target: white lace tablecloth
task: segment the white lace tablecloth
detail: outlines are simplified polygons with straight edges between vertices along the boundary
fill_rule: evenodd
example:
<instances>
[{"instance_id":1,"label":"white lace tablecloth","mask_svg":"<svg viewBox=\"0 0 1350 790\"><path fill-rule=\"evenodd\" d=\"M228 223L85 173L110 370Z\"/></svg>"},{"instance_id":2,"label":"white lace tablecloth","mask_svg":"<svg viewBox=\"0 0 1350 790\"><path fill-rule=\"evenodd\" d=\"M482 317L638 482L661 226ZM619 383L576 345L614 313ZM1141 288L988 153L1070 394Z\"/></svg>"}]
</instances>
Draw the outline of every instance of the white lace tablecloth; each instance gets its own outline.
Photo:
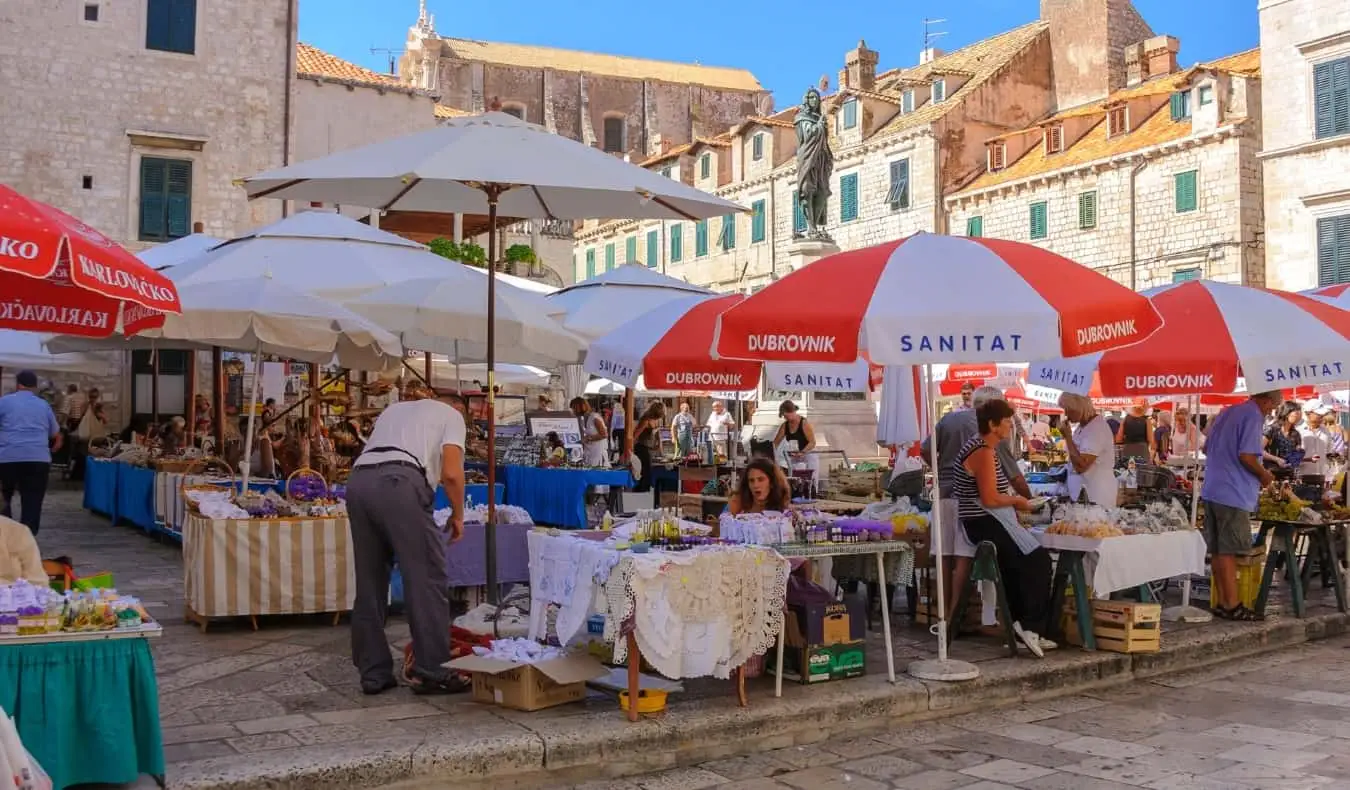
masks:
<instances>
[{"instance_id":1,"label":"white lace tablecloth","mask_svg":"<svg viewBox=\"0 0 1350 790\"><path fill-rule=\"evenodd\" d=\"M542 638L547 627L546 610L550 604L557 604L556 634L561 645L579 636L591 614L605 614L605 641L613 643L616 664L627 658L627 640L622 638L631 629L643 657L663 676L674 679L710 676L725 679L745 661L770 649L781 631L789 564L769 547L715 546L690 551L635 554L582 538L535 531L527 536L530 558L531 594L531 638Z\"/></svg>"},{"instance_id":2,"label":"white lace tablecloth","mask_svg":"<svg viewBox=\"0 0 1350 790\"><path fill-rule=\"evenodd\" d=\"M1051 535L1039 530L1031 530L1043 547L1052 551L1084 551L1084 573L1096 597L1104 598L1110 593L1161 579L1205 572L1206 547L1201 531L1188 529L1169 533L1130 535L1100 539L1093 539L1064 535Z\"/></svg>"}]
</instances>

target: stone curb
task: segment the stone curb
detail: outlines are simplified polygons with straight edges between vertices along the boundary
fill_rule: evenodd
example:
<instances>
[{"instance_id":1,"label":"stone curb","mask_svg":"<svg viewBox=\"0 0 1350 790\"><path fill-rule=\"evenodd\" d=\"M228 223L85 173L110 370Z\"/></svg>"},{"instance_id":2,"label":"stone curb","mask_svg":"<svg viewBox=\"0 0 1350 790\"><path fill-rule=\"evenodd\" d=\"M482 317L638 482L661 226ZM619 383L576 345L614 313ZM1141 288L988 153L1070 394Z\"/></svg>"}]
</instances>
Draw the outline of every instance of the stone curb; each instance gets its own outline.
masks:
<instances>
[{"instance_id":1,"label":"stone curb","mask_svg":"<svg viewBox=\"0 0 1350 790\"><path fill-rule=\"evenodd\" d=\"M877 674L843 684L831 684L778 700L755 692L747 709L720 698L681 705L673 715L629 724L618 712L555 717L520 714L507 719L520 727L482 739L450 744L422 741L374 742L331 747L331 753L307 753L305 767L280 754L254 754L234 760L227 774L190 762L170 774L169 787L175 790L219 790L372 788L388 785L404 790L453 786L461 790L535 788L552 783L636 775L694 763L819 742L845 730L859 734L880 731L897 724L936 719L1170 675L1350 632L1350 614L1330 613L1258 623L1217 624L1168 634L1161 652L1147 655L1068 651L1046 662L1028 660L982 664L982 677L967 683L926 682L899 675L894 686Z\"/></svg>"}]
</instances>

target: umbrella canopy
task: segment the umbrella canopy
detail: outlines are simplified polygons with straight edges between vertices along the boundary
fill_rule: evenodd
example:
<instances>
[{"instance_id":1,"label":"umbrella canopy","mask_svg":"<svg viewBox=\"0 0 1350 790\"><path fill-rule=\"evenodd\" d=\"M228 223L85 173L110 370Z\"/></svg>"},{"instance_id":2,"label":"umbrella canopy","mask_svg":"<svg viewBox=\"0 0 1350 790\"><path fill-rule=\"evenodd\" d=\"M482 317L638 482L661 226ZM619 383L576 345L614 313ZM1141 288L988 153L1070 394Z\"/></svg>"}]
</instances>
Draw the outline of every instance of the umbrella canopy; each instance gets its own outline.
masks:
<instances>
[{"instance_id":1,"label":"umbrella canopy","mask_svg":"<svg viewBox=\"0 0 1350 790\"><path fill-rule=\"evenodd\" d=\"M160 244L137 253L137 257L146 265L158 272L177 265L205 252L222 243L222 240L203 234L193 234L166 243Z\"/></svg>"},{"instance_id":2,"label":"umbrella canopy","mask_svg":"<svg viewBox=\"0 0 1350 790\"><path fill-rule=\"evenodd\" d=\"M711 290L668 276L639 264L625 264L595 277L557 291L548 297L551 306L562 313L560 319L564 327L584 337L594 340L668 302L713 294Z\"/></svg>"},{"instance_id":3,"label":"umbrella canopy","mask_svg":"<svg viewBox=\"0 0 1350 790\"><path fill-rule=\"evenodd\" d=\"M508 363L497 365L495 372L495 384L500 385L521 385L531 387L548 387L552 377L548 371L538 367ZM435 355L433 359L433 381L456 381L461 382L486 381L486 365L478 363L455 364L453 359Z\"/></svg>"},{"instance_id":4,"label":"umbrella canopy","mask_svg":"<svg viewBox=\"0 0 1350 790\"><path fill-rule=\"evenodd\" d=\"M26 197L0 183L0 303L0 328L41 332L62 332L103 338L115 331L123 305L140 305L152 311L140 321L141 326L156 323L160 312L178 312L178 298L172 283L98 231L54 207Z\"/></svg>"},{"instance_id":5,"label":"umbrella canopy","mask_svg":"<svg viewBox=\"0 0 1350 790\"><path fill-rule=\"evenodd\" d=\"M1302 295L1307 296L1344 309L1350 309L1350 284L1342 283L1299 292Z\"/></svg>"},{"instance_id":6,"label":"umbrella canopy","mask_svg":"<svg viewBox=\"0 0 1350 790\"><path fill-rule=\"evenodd\" d=\"M319 201L387 210L424 211L557 219L638 218L701 219L744 210L741 206L628 163L611 155L500 111L450 120L429 130L333 154L253 176L243 182L250 198L267 197L303 201ZM501 185L502 189L494 201L480 185Z\"/></svg>"},{"instance_id":7,"label":"umbrella canopy","mask_svg":"<svg viewBox=\"0 0 1350 790\"><path fill-rule=\"evenodd\" d=\"M1137 345L1073 359L1054 359L1030 365L1027 381L1088 395L1096 372L1103 396L1178 395L1200 393L1232 393L1245 373L1247 385L1255 391L1277 390L1309 384L1342 382L1350 378L1350 313L1302 295L1208 281L1192 281L1145 291L1166 322L1160 331Z\"/></svg>"},{"instance_id":8,"label":"umbrella canopy","mask_svg":"<svg viewBox=\"0 0 1350 790\"><path fill-rule=\"evenodd\" d=\"M876 364L1016 362L1053 355L1074 356L1138 342L1155 331L1162 322L1147 299L1102 275L1042 248L1010 241L917 233L903 240L828 256L780 279L721 315L715 352L720 356L771 361L853 361L864 352Z\"/></svg>"},{"instance_id":9,"label":"umbrella canopy","mask_svg":"<svg viewBox=\"0 0 1350 790\"><path fill-rule=\"evenodd\" d=\"M366 294L347 303L349 309L400 335L406 347L439 353L464 362L485 362L488 333L488 279L464 266L456 270L446 269L439 278L407 280ZM550 307L543 296L500 283L494 294L496 340L504 346L500 356L509 362L553 367L559 363L580 363L586 344L547 315Z\"/></svg>"},{"instance_id":10,"label":"umbrella canopy","mask_svg":"<svg viewBox=\"0 0 1350 790\"><path fill-rule=\"evenodd\" d=\"M101 376L115 375L119 367L116 362L99 356L77 353L62 354L49 352L43 345L42 336L34 333L5 330L0 330L0 368L30 369L35 371L73 373Z\"/></svg>"},{"instance_id":11,"label":"umbrella canopy","mask_svg":"<svg viewBox=\"0 0 1350 790\"><path fill-rule=\"evenodd\" d=\"M202 254L179 263L165 272L179 288L268 277L293 288L335 300L345 300L405 280L460 276L463 282L474 276L483 284L478 291L485 294L486 277L466 273L472 268L440 257L417 243L335 213L308 210L217 245Z\"/></svg>"}]
</instances>

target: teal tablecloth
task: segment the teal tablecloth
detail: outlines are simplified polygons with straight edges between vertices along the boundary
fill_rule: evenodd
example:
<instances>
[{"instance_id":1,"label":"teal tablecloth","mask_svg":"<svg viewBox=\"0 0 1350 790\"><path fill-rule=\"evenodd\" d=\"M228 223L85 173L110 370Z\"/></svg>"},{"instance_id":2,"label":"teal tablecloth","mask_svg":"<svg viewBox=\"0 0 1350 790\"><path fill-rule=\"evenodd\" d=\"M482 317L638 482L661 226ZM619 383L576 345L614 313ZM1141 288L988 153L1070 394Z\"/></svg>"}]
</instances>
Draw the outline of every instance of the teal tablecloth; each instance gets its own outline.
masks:
<instances>
[{"instance_id":1,"label":"teal tablecloth","mask_svg":"<svg viewBox=\"0 0 1350 790\"><path fill-rule=\"evenodd\" d=\"M15 718L21 739L37 761L52 778L55 790L86 783L124 784L134 782L142 773L163 778L165 767L159 718L158 695L151 652L145 638L0 646L0 707Z\"/></svg>"},{"instance_id":2,"label":"teal tablecloth","mask_svg":"<svg viewBox=\"0 0 1350 790\"><path fill-rule=\"evenodd\" d=\"M122 464L108 460L89 458L86 463L86 469L84 481L84 496L83 505L85 509L108 516L115 521L117 514L118 469Z\"/></svg>"},{"instance_id":3,"label":"teal tablecloth","mask_svg":"<svg viewBox=\"0 0 1350 790\"><path fill-rule=\"evenodd\" d=\"M622 488L632 487L634 483L631 473L627 470L556 469L517 466L506 466L504 472L508 504L525 508L536 524L551 525L584 530L588 525L585 502L586 490L592 486L604 485Z\"/></svg>"}]
</instances>

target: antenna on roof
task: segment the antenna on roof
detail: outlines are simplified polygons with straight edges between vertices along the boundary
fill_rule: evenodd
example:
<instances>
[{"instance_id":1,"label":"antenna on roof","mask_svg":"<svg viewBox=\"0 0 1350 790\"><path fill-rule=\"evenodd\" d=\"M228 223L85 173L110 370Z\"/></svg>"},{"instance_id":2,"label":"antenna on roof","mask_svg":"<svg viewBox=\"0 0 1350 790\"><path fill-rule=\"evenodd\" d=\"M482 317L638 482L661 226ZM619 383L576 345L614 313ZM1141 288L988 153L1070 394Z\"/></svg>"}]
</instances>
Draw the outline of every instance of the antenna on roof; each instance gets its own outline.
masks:
<instances>
[{"instance_id":1,"label":"antenna on roof","mask_svg":"<svg viewBox=\"0 0 1350 790\"><path fill-rule=\"evenodd\" d=\"M388 58L388 75L397 76L396 61L398 54L401 54L401 50L385 48L377 48L373 47L369 50L371 54L385 54Z\"/></svg>"},{"instance_id":2,"label":"antenna on roof","mask_svg":"<svg viewBox=\"0 0 1350 790\"><path fill-rule=\"evenodd\" d=\"M926 50L930 49L934 40L949 34L946 32L930 30L930 25L944 23L948 20L942 18L934 19L925 18L923 21L924 34L923 32L923 49Z\"/></svg>"}]
</instances>

